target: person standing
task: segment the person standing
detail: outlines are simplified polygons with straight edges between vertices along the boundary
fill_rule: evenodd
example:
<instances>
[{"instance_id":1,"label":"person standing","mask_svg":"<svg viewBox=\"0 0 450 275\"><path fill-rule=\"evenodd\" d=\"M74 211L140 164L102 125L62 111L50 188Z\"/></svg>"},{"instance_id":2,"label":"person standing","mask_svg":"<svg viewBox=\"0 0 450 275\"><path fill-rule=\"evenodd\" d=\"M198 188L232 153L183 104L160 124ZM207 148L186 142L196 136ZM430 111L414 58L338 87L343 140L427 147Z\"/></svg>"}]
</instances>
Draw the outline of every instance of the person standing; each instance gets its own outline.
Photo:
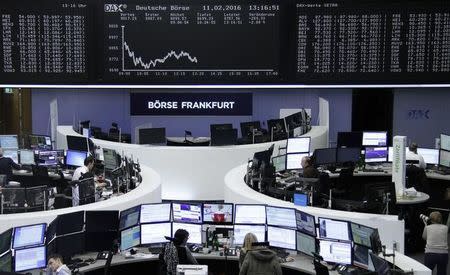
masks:
<instances>
[{"instance_id":1,"label":"person standing","mask_svg":"<svg viewBox=\"0 0 450 275\"><path fill-rule=\"evenodd\" d=\"M430 214L430 218L431 224L427 226L427 223L424 219L425 226L422 237L426 241L425 252L424 264L433 271L433 270L437 265L437 275L446 275L446 273L448 262L448 226L443 224L442 223L442 216L440 212L436 211Z\"/></svg>"}]
</instances>

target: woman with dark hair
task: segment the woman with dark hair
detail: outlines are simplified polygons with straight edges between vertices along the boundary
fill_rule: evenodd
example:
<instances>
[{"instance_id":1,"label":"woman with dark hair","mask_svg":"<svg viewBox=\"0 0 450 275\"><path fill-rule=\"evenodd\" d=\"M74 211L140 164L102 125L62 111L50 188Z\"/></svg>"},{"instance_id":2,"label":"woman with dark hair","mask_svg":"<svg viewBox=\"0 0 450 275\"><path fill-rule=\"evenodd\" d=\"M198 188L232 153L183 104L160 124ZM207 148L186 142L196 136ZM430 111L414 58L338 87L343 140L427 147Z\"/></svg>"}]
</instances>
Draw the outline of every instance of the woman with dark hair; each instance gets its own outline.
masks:
<instances>
[{"instance_id":1,"label":"woman with dark hair","mask_svg":"<svg viewBox=\"0 0 450 275\"><path fill-rule=\"evenodd\" d=\"M173 275L176 274L176 266L179 264L199 264L186 246L187 241L189 238L189 234L186 230L182 229L178 229L175 233L172 241L166 244L162 252L159 257L162 262L162 267L161 274Z\"/></svg>"}]
</instances>

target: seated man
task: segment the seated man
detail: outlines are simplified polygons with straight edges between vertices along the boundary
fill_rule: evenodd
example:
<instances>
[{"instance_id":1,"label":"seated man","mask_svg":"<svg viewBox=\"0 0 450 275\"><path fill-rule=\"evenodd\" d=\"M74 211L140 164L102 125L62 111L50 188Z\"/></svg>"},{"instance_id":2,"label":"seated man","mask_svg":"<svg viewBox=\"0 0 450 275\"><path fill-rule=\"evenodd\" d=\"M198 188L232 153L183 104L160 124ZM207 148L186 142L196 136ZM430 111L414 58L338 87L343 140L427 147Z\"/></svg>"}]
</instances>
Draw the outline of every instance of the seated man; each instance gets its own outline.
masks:
<instances>
[{"instance_id":1,"label":"seated man","mask_svg":"<svg viewBox=\"0 0 450 275\"><path fill-rule=\"evenodd\" d=\"M47 275L53 275L51 274L58 275L71 275L71 272L69 268L64 264L61 256L57 254L55 254L50 256L48 260Z\"/></svg>"},{"instance_id":2,"label":"seated man","mask_svg":"<svg viewBox=\"0 0 450 275\"><path fill-rule=\"evenodd\" d=\"M0 174L3 174L7 176L7 181L10 181L12 178L12 173L13 175L12 169L20 170L21 169L21 165L15 163L11 158L3 156L3 150L0 146Z\"/></svg>"},{"instance_id":3,"label":"seated man","mask_svg":"<svg viewBox=\"0 0 450 275\"><path fill-rule=\"evenodd\" d=\"M306 178L319 178L319 173L318 171L313 165L311 158L307 156L304 156L301 161L301 165L303 168L303 177Z\"/></svg>"},{"instance_id":4,"label":"seated man","mask_svg":"<svg viewBox=\"0 0 450 275\"><path fill-rule=\"evenodd\" d=\"M420 168L424 169L426 168L426 164L423 157L417 153L417 149L418 147L417 143L413 142L412 142L409 147L409 150L406 150L406 163L411 162L409 163L414 163L414 165Z\"/></svg>"}]
</instances>

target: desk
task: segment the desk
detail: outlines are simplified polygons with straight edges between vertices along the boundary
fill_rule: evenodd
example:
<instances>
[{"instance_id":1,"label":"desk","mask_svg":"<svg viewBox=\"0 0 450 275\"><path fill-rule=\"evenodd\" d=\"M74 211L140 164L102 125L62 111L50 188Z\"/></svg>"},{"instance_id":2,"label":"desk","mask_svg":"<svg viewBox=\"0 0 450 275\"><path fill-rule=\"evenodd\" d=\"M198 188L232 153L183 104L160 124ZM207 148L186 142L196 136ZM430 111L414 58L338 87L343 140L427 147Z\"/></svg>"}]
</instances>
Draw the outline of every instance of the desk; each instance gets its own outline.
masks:
<instances>
[{"instance_id":1,"label":"desk","mask_svg":"<svg viewBox=\"0 0 450 275\"><path fill-rule=\"evenodd\" d=\"M185 137L187 138L181 137L168 137L166 138L167 142L167 145L170 146L209 146L210 144L210 140L212 140L208 137Z\"/></svg>"},{"instance_id":2,"label":"desk","mask_svg":"<svg viewBox=\"0 0 450 275\"><path fill-rule=\"evenodd\" d=\"M429 200L430 198L431 197L427 194L422 192L417 192L417 195L415 196L407 196L397 197L397 204L400 205L410 205L423 203Z\"/></svg>"},{"instance_id":3,"label":"desk","mask_svg":"<svg viewBox=\"0 0 450 275\"><path fill-rule=\"evenodd\" d=\"M158 261L158 255L153 254L144 254L144 257L136 257L130 258L119 254L113 256L111 263L111 269L113 270L113 274L121 274L126 272L130 274L138 274L131 271L136 270L140 270L138 271L146 270L145 274L156 274L159 269ZM217 252L213 252L210 254L193 253L193 255L199 263L208 265L208 270L211 271L222 272L226 269L228 270L228 274L238 274L238 256L220 256ZM312 257L301 254L297 255L289 255L294 258L294 261L281 264L283 270L283 274L296 274L300 273L305 274L316 275L314 268ZM94 263L84 267L79 268L80 274L92 275L97 274L103 274L106 260L99 260ZM77 258L81 259L96 258L96 253L88 253ZM30 272L34 275L39 275L39 270L34 270ZM330 275L337 275L337 271L330 271ZM122 271L123 272L115 273L118 271Z\"/></svg>"}]
</instances>

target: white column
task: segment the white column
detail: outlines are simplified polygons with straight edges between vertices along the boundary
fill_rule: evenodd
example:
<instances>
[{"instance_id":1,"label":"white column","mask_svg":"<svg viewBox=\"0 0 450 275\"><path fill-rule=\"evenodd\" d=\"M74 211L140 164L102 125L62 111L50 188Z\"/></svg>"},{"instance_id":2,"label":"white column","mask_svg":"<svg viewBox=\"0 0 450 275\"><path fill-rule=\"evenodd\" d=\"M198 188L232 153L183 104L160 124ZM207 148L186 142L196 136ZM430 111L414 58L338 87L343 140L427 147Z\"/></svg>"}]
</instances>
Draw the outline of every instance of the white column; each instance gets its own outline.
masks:
<instances>
[{"instance_id":1,"label":"white column","mask_svg":"<svg viewBox=\"0 0 450 275\"><path fill-rule=\"evenodd\" d=\"M393 150L392 173L392 180L395 184L395 188L397 196L402 196L404 192L405 187L406 165L406 136L395 136L393 139Z\"/></svg>"}]
</instances>

